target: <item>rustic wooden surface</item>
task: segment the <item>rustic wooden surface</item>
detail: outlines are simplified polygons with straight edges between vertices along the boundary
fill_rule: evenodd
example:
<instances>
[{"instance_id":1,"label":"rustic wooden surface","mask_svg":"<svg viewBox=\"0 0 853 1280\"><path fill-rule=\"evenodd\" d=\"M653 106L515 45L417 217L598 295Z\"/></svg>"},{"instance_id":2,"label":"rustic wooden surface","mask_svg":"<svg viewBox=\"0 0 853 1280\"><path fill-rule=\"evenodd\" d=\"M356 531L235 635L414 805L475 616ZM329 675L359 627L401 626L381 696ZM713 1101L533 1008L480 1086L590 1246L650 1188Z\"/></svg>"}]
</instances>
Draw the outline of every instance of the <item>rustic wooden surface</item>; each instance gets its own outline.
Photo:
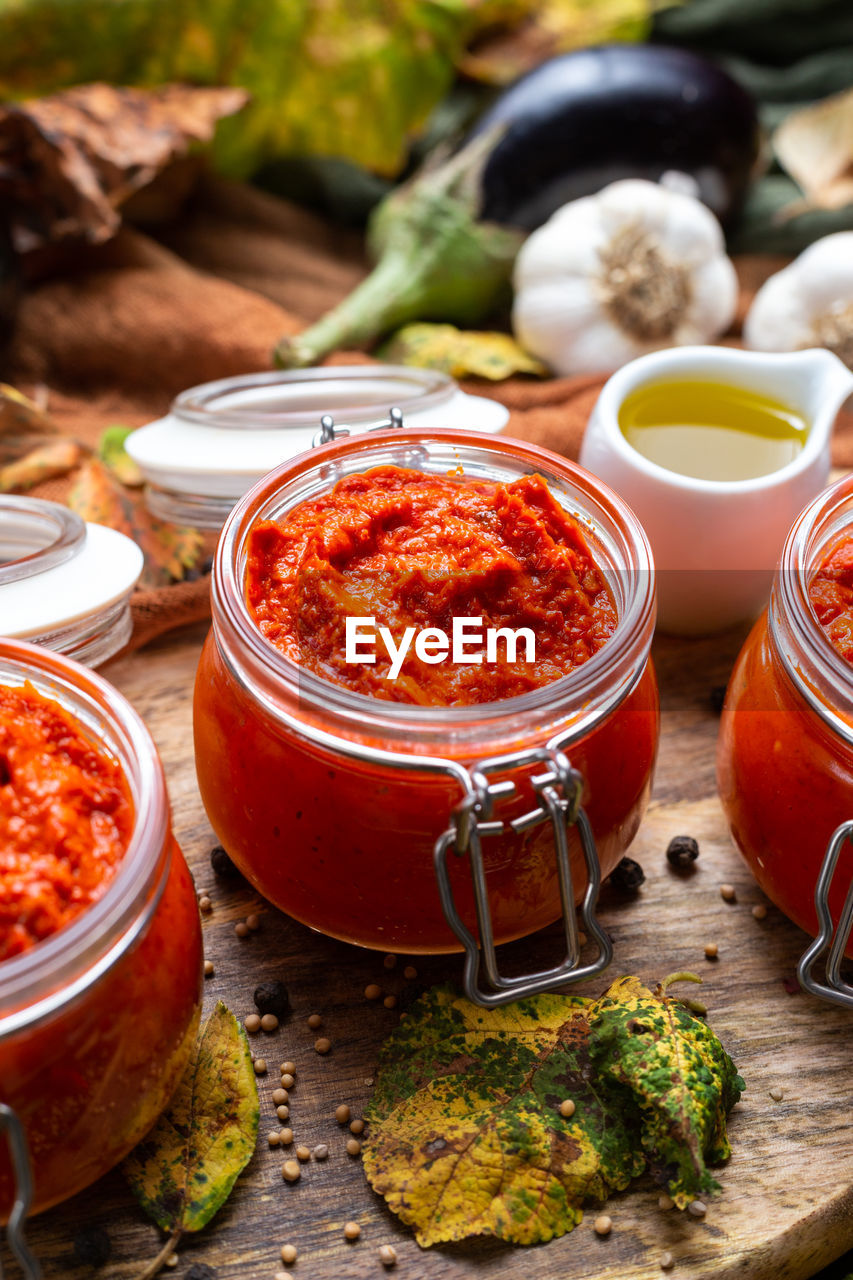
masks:
<instances>
[{"instance_id":1,"label":"rustic wooden surface","mask_svg":"<svg viewBox=\"0 0 853 1280\"><path fill-rule=\"evenodd\" d=\"M273 1068L261 1081L262 1117L258 1150L228 1203L207 1230L183 1243L174 1275L185 1276L196 1261L213 1267L217 1280L270 1280L281 1267L279 1247L289 1241L300 1249L293 1280L379 1277L378 1246L393 1242L400 1280L506 1277L521 1280L560 1276L659 1280L661 1253L674 1254L676 1278L799 1280L809 1277L853 1245L853 1152L849 1050L853 1016L815 1001L789 986L804 937L772 908L761 923L750 912L762 896L731 846L714 791L714 749L717 725L709 690L724 683L742 636L702 641L658 640L655 647L663 702L663 735L653 803L632 852L645 868L647 881L638 898L622 903L605 890L601 915L615 942L614 974L631 971L650 981L684 968L702 972L709 1016L748 1084L747 1092L729 1120L734 1157L720 1175L723 1188L703 1221L657 1208L657 1192L648 1180L609 1202L613 1235L599 1240L588 1217L576 1231L546 1246L524 1250L485 1240L423 1252L368 1187L333 1115L336 1104L347 1101L357 1117L368 1096L378 1049L408 1000L428 984L458 974L458 959L416 959L417 979L405 981L402 961L387 971L380 956L327 940L280 915L246 889L217 882L207 858L213 840L194 782L190 726L190 691L203 631L197 629L109 665L105 672L143 713L160 748L170 785L176 830L202 892L210 893L215 909L204 921L206 953L217 969L206 989L207 1005L220 995L241 1018L252 1010L252 990L263 978L282 978L290 992L294 1015L277 1033L252 1040ZM45 1278L132 1280L160 1248L160 1236L137 1209L117 1172L30 1225L30 1241L43 1263ZM277 1126L270 1095L286 1058L299 1064L289 1123L305 1144L328 1143L329 1160L309 1163L295 1186L281 1180L282 1152L267 1147L266 1133ZM663 850L679 832L696 835L702 850L695 872L685 878L668 869ZM78 1261L82 1228L106 1230L112 1255L100 1268ZM553 957L559 943L552 932L507 949L515 960ZM316 1055L306 1018L317 1011L334 1048L328 1058ZM254 909L261 913L260 931L241 942L232 926ZM370 981L401 1001L394 1012L362 997ZM349 1218L362 1224L361 1240L348 1245L341 1230ZM727 906L718 893L722 880L737 885L737 903ZM702 951L709 940L718 943L719 959L711 964ZM776 1086L785 1092L779 1103L768 1092Z\"/></svg>"}]
</instances>

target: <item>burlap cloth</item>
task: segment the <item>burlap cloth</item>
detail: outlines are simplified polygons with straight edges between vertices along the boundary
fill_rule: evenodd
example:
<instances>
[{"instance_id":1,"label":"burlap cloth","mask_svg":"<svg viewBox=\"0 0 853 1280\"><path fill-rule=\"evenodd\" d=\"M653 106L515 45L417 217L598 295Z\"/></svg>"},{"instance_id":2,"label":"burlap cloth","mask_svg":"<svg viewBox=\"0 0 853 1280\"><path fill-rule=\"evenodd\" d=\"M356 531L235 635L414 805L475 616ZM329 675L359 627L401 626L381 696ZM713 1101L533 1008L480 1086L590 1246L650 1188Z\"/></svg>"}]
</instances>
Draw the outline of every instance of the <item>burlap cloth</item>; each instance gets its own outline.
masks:
<instances>
[{"instance_id":1,"label":"burlap cloth","mask_svg":"<svg viewBox=\"0 0 853 1280\"><path fill-rule=\"evenodd\" d=\"M136 426L163 414L178 391L206 380L268 368L275 340L317 318L357 283L366 270L361 238L255 189L205 176L178 221L157 229L157 239L127 227L108 245L78 253L65 273L32 285L25 294L14 343L2 374L8 382L41 396L60 425L92 444L112 422ZM506 432L576 459L586 422L604 377L539 380L516 378L502 383L470 382L467 389L501 400L511 410ZM137 647L173 627L202 619L209 614L209 577L135 595L133 646ZM785 260L769 256L742 258L737 263L742 288L738 321L724 341L737 345L740 320L758 285ZM833 463L853 468L853 415L841 414L835 428ZM68 482L43 484L35 493L62 501ZM349 352L337 359L362 359Z\"/></svg>"}]
</instances>

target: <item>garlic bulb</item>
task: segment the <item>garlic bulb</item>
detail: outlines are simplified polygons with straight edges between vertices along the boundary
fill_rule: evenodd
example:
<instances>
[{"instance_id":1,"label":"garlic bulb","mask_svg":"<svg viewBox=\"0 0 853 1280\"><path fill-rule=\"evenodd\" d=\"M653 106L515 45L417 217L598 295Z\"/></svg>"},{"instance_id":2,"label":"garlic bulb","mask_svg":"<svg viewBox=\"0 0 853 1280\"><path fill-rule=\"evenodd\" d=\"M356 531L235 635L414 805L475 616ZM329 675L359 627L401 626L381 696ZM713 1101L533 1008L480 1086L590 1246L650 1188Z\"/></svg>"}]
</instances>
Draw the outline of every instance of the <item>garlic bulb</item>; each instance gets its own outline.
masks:
<instances>
[{"instance_id":1,"label":"garlic bulb","mask_svg":"<svg viewBox=\"0 0 853 1280\"><path fill-rule=\"evenodd\" d=\"M750 348L766 351L789 351L823 346L840 357L848 367L853 368L853 231L843 231L822 237L808 247L789 265L769 278L757 293L744 322L744 339Z\"/></svg>"},{"instance_id":2,"label":"garlic bulb","mask_svg":"<svg viewBox=\"0 0 853 1280\"><path fill-rule=\"evenodd\" d=\"M723 235L715 216L693 197L644 180L625 179L562 207L524 242L515 262L513 328L519 343L561 375L613 370L636 356L663 347L707 342L724 332L734 317L738 287L733 265L725 255Z\"/></svg>"}]
</instances>

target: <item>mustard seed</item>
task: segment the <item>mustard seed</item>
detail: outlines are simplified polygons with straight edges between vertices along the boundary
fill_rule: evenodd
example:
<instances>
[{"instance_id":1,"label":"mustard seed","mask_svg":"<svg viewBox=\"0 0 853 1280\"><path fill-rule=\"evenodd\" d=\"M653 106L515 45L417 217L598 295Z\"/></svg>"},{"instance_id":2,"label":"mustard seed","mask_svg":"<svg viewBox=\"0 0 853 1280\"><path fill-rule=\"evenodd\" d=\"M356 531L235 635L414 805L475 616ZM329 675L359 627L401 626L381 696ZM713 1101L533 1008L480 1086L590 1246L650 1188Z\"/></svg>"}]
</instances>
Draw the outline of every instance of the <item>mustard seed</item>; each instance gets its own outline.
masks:
<instances>
[{"instance_id":1,"label":"mustard seed","mask_svg":"<svg viewBox=\"0 0 853 1280\"><path fill-rule=\"evenodd\" d=\"M593 1224L594 1231L600 1236L605 1236L609 1235L612 1229L612 1220L609 1215L604 1214L596 1217Z\"/></svg>"},{"instance_id":2,"label":"mustard seed","mask_svg":"<svg viewBox=\"0 0 853 1280\"><path fill-rule=\"evenodd\" d=\"M365 998L369 1000L377 1000L381 995L381 989L379 985L372 983L367 986L364 991Z\"/></svg>"},{"instance_id":3,"label":"mustard seed","mask_svg":"<svg viewBox=\"0 0 853 1280\"><path fill-rule=\"evenodd\" d=\"M242 939L248 936L249 930L248 926L245 921L241 921L234 925L234 931L237 936Z\"/></svg>"},{"instance_id":4,"label":"mustard seed","mask_svg":"<svg viewBox=\"0 0 853 1280\"><path fill-rule=\"evenodd\" d=\"M657 1200L658 1208L664 1211L670 1210L674 1208L674 1201L668 1194L664 1193L659 1195Z\"/></svg>"},{"instance_id":5,"label":"mustard seed","mask_svg":"<svg viewBox=\"0 0 853 1280\"><path fill-rule=\"evenodd\" d=\"M755 919L760 921L765 919L767 915L767 907L763 904L756 904L752 909L752 914Z\"/></svg>"},{"instance_id":6,"label":"mustard seed","mask_svg":"<svg viewBox=\"0 0 853 1280\"><path fill-rule=\"evenodd\" d=\"M306 1162L310 1160L311 1156L311 1152L309 1148L303 1145L299 1145L296 1149L296 1155L298 1160L302 1162Z\"/></svg>"},{"instance_id":7,"label":"mustard seed","mask_svg":"<svg viewBox=\"0 0 853 1280\"><path fill-rule=\"evenodd\" d=\"M177 1267L179 1260L177 1254L171 1254L166 1260L164 1264L167 1268L173 1269Z\"/></svg>"},{"instance_id":8,"label":"mustard seed","mask_svg":"<svg viewBox=\"0 0 853 1280\"><path fill-rule=\"evenodd\" d=\"M784 1093L782 1089L778 1087L774 1087L769 1090L770 1097L775 1101L780 1102L784 1097Z\"/></svg>"},{"instance_id":9,"label":"mustard seed","mask_svg":"<svg viewBox=\"0 0 853 1280\"><path fill-rule=\"evenodd\" d=\"M271 1148L273 1148L280 1145L280 1136L277 1131L273 1131L268 1134L268 1143Z\"/></svg>"},{"instance_id":10,"label":"mustard seed","mask_svg":"<svg viewBox=\"0 0 853 1280\"><path fill-rule=\"evenodd\" d=\"M260 1030L261 1026L261 1018L256 1014L249 1014L244 1020L244 1027L249 1034L254 1034Z\"/></svg>"},{"instance_id":11,"label":"mustard seed","mask_svg":"<svg viewBox=\"0 0 853 1280\"><path fill-rule=\"evenodd\" d=\"M204 895L199 898L198 904L199 910L204 914L211 914L213 907L212 901L209 896Z\"/></svg>"},{"instance_id":12,"label":"mustard seed","mask_svg":"<svg viewBox=\"0 0 853 1280\"><path fill-rule=\"evenodd\" d=\"M254 1068L256 1075L263 1075L267 1073L267 1064L264 1058L259 1058L254 1061Z\"/></svg>"},{"instance_id":13,"label":"mustard seed","mask_svg":"<svg viewBox=\"0 0 853 1280\"><path fill-rule=\"evenodd\" d=\"M344 1231L345 1238L349 1241L355 1241L361 1236L361 1228L356 1222L350 1221L345 1224Z\"/></svg>"},{"instance_id":14,"label":"mustard seed","mask_svg":"<svg viewBox=\"0 0 853 1280\"><path fill-rule=\"evenodd\" d=\"M389 995L384 998L383 1002L385 1009L392 1009L396 1007L397 1001L396 997L392 995Z\"/></svg>"},{"instance_id":15,"label":"mustard seed","mask_svg":"<svg viewBox=\"0 0 853 1280\"><path fill-rule=\"evenodd\" d=\"M704 1218L707 1212L707 1206L701 1200L693 1200L687 1207L689 1213L693 1216L699 1218Z\"/></svg>"},{"instance_id":16,"label":"mustard seed","mask_svg":"<svg viewBox=\"0 0 853 1280\"><path fill-rule=\"evenodd\" d=\"M386 969L391 969L395 967L397 962L397 956L393 954L387 954L384 958L383 964Z\"/></svg>"},{"instance_id":17,"label":"mustard seed","mask_svg":"<svg viewBox=\"0 0 853 1280\"><path fill-rule=\"evenodd\" d=\"M298 1256L298 1250L293 1244L286 1244L281 1247L281 1258L284 1263L289 1265L295 1262Z\"/></svg>"},{"instance_id":18,"label":"mustard seed","mask_svg":"<svg viewBox=\"0 0 853 1280\"><path fill-rule=\"evenodd\" d=\"M405 967L403 974L404 978L410 981L417 978L417 969L413 966L410 965Z\"/></svg>"},{"instance_id":19,"label":"mustard seed","mask_svg":"<svg viewBox=\"0 0 853 1280\"><path fill-rule=\"evenodd\" d=\"M273 1103L277 1105L285 1103L289 1100L289 1095L286 1089L282 1088L278 1088L273 1091L272 1098Z\"/></svg>"},{"instance_id":20,"label":"mustard seed","mask_svg":"<svg viewBox=\"0 0 853 1280\"><path fill-rule=\"evenodd\" d=\"M320 1143L315 1146L312 1153L315 1160L321 1161L327 1159L329 1154L329 1149L327 1145L323 1143Z\"/></svg>"},{"instance_id":21,"label":"mustard seed","mask_svg":"<svg viewBox=\"0 0 853 1280\"><path fill-rule=\"evenodd\" d=\"M670 1270L674 1265L674 1256L669 1252L664 1252L659 1259L659 1265L662 1270Z\"/></svg>"},{"instance_id":22,"label":"mustard seed","mask_svg":"<svg viewBox=\"0 0 853 1280\"><path fill-rule=\"evenodd\" d=\"M387 1244L380 1247L378 1253L379 1259L383 1266L391 1268L396 1264L397 1256L395 1249L390 1245Z\"/></svg>"},{"instance_id":23,"label":"mustard seed","mask_svg":"<svg viewBox=\"0 0 853 1280\"><path fill-rule=\"evenodd\" d=\"M251 931L257 931L260 927L260 918L258 914L252 912L246 919L247 928Z\"/></svg>"},{"instance_id":24,"label":"mustard seed","mask_svg":"<svg viewBox=\"0 0 853 1280\"><path fill-rule=\"evenodd\" d=\"M718 956L718 945L715 943L707 943L704 948L704 953L707 959L712 960L716 959Z\"/></svg>"},{"instance_id":25,"label":"mustard seed","mask_svg":"<svg viewBox=\"0 0 853 1280\"><path fill-rule=\"evenodd\" d=\"M575 1102L571 1099L567 1099L562 1101L559 1107L560 1115L565 1118L568 1118L574 1115L576 1107L575 1106Z\"/></svg>"},{"instance_id":26,"label":"mustard seed","mask_svg":"<svg viewBox=\"0 0 853 1280\"><path fill-rule=\"evenodd\" d=\"M284 1179L290 1182L296 1182L301 1176L301 1169L299 1163L294 1160L287 1160L282 1167L282 1175Z\"/></svg>"},{"instance_id":27,"label":"mustard seed","mask_svg":"<svg viewBox=\"0 0 853 1280\"><path fill-rule=\"evenodd\" d=\"M317 1053L323 1055L328 1054L331 1049L331 1041L326 1038L321 1038L315 1041L314 1047Z\"/></svg>"},{"instance_id":28,"label":"mustard seed","mask_svg":"<svg viewBox=\"0 0 853 1280\"><path fill-rule=\"evenodd\" d=\"M349 1127L352 1134L357 1136L363 1133L365 1126L363 1119L356 1119L351 1122Z\"/></svg>"},{"instance_id":29,"label":"mustard seed","mask_svg":"<svg viewBox=\"0 0 853 1280\"><path fill-rule=\"evenodd\" d=\"M344 1104L340 1104L336 1109L335 1114L335 1118L339 1124L345 1124L349 1122L351 1113L348 1105Z\"/></svg>"},{"instance_id":30,"label":"mustard seed","mask_svg":"<svg viewBox=\"0 0 853 1280\"><path fill-rule=\"evenodd\" d=\"M276 1115L279 1120L284 1121L289 1118L289 1106L285 1104L282 1104L276 1107Z\"/></svg>"},{"instance_id":31,"label":"mustard seed","mask_svg":"<svg viewBox=\"0 0 853 1280\"><path fill-rule=\"evenodd\" d=\"M281 1076L281 1085L285 1090L289 1090L293 1088L295 1084L295 1077L289 1073L283 1073Z\"/></svg>"},{"instance_id":32,"label":"mustard seed","mask_svg":"<svg viewBox=\"0 0 853 1280\"><path fill-rule=\"evenodd\" d=\"M351 1138L347 1140L346 1147L347 1153L351 1156L358 1156L361 1152L361 1143L355 1138Z\"/></svg>"},{"instance_id":33,"label":"mustard seed","mask_svg":"<svg viewBox=\"0 0 853 1280\"><path fill-rule=\"evenodd\" d=\"M291 1128L287 1127L281 1130L280 1135L280 1140L283 1145L291 1145L293 1141L293 1132Z\"/></svg>"},{"instance_id":34,"label":"mustard seed","mask_svg":"<svg viewBox=\"0 0 853 1280\"><path fill-rule=\"evenodd\" d=\"M266 1032L273 1032L279 1027L279 1021L275 1014L267 1013L262 1016L260 1020L261 1028Z\"/></svg>"},{"instance_id":35,"label":"mustard seed","mask_svg":"<svg viewBox=\"0 0 853 1280\"><path fill-rule=\"evenodd\" d=\"M734 886L728 883L724 883L719 886L720 894L724 901L731 903L736 902L736 890Z\"/></svg>"},{"instance_id":36,"label":"mustard seed","mask_svg":"<svg viewBox=\"0 0 853 1280\"><path fill-rule=\"evenodd\" d=\"M287 1074L294 1076L296 1075L296 1065L292 1062L288 1061L281 1064L280 1068L280 1072L282 1075Z\"/></svg>"},{"instance_id":37,"label":"mustard seed","mask_svg":"<svg viewBox=\"0 0 853 1280\"><path fill-rule=\"evenodd\" d=\"M209 960L205 960L204 965L204 977L212 977L215 971L213 962Z\"/></svg>"}]
</instances>

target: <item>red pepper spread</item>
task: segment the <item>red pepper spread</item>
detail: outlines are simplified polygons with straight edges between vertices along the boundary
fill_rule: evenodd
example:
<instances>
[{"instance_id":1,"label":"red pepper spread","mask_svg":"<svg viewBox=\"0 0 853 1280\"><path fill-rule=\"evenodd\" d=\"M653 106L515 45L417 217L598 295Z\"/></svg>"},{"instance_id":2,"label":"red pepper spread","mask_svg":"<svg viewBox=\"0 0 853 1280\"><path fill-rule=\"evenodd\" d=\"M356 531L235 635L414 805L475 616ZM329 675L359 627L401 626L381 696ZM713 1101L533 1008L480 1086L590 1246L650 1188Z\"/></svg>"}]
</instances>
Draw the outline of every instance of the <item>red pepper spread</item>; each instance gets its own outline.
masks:
<instances>
[{"instance_id":1,"label":"red pepper spread","mask_svg":"<svg viewBox=\"0 0 853 1280\"><path fill-rule=\"evenodd\" d=\"M33 687L0 687L0 961L14 956L61 929L102 895L129 843L134 821L133 805L127 782L117 762L95 746L70 714L57 703L41 696Z\"/></svg>"},{"instance_id":2,"label":"red pepper spread","mask_svg":"<svg viewBox=\"0 0 853 1280\"><path fill-rule=\"evenodd\" d=\"M853 537L847 535L832 547L809 584L809 597L821 626L838 653L853 665Z\"/></svg>"},{"instance_id":3,"label":"red pepper spread","mask_svg":"<svg viewBox=\"0 0 853 1280\"><path fill-rule=\"evenodd\" d=\"M388 466L343 479L327 493L298 505L278 522L259 522L248 540L246 590L248 607L263 635L294 662L352 690L386 700L444 706L486 703L520 694L564 676L588 660L608 640L617 623L616 608L577 522L559 505L540 476L527 476L505 484L458 475L442 476ZM375 618L375 627L385 626L399 646L407 628L439 628L450 637L454 618L482 619L482 628L531 629L535 639L535 661L528 662L525 644L519 642L514 658L498 638L495 661L486 661L485 643L480 645L481 663L453 662L451 652L433 664L420 660L411 642L396 679L387 678L392 660L380 638L374 643L375 664L346 662L346 617ZM478 645L468 640L468 653L478 653Z\"/></svg>"}]
</instances>

